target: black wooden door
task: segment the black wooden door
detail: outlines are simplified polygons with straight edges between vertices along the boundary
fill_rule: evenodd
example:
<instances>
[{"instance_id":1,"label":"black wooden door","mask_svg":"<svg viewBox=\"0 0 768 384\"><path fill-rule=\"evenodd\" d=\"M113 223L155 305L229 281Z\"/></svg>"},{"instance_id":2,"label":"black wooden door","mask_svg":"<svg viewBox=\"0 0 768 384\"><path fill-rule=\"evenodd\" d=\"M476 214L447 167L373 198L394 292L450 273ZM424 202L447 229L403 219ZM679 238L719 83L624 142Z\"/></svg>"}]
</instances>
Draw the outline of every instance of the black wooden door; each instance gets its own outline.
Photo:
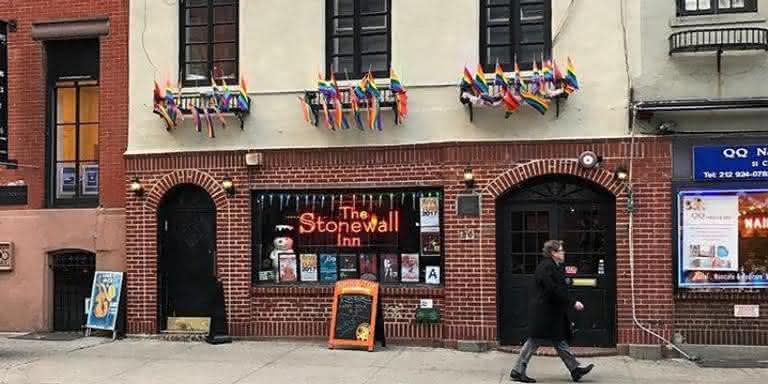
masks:
<instances>
[{"instance_id":1,"label":"black wooden door","mask_svg":"<svg viewBox=\"0 0 768 384\"><path fill-rule=\"evenodd\" d=\"M53 263L54 292L53 297L53 331L80 331L86 322L85 308L85 299L90 297L91 290L95 269L95 255L88 253L73 252L54 256Z\"/></svg>"},{"instance_id":2,"label":"black wooden door","mask_svg":"<svg viewBox=\"0 0 768 384\"><path fill-rule=\"evenodd\" d=\"M528 312L535 269L542 256L541 251L544 242L549 239L563 239L566 252L565 268L571 285L570 292L573 299L582 301L587 308L581 312L571 311L571 318L576 324L577 331L574 336L573 344L577 346L615 346L615 201L611 195L579 179L565 176L547 176L532 181L500 199L497 206L497 243L499 283L499 334L501 344L521 344L528 336Z\"/></svg>"},{"instance_id":3,"label":"black wooden door","mask_svg":"<svg viewBox=\"0 0 768 384\"><path fill-rule=\"evenodd\" d=\"M159 271L161 326L165 327L166 317L208 317L215 290L214 282L216 213L214 203L204 189L190 185L182 185L169 192L161 206L158 219L159 245Z\"/></svg>"}]
</instances>

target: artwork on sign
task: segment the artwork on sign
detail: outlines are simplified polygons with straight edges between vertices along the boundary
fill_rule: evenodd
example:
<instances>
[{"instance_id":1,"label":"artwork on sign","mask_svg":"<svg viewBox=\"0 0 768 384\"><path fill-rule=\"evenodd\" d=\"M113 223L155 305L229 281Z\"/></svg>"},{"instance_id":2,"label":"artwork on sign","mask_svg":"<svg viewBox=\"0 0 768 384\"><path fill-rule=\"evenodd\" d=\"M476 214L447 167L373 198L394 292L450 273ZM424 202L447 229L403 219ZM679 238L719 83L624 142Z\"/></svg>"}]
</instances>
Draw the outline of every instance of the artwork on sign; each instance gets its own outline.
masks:
<instances>
[{"instance_id":1,"label":"artwork on sign","mask_svg":"<svg viewBox=\"0 0 768 384\"><path fill-rule=\"evenodd\" d=\"M402 254L401 263L401 282L419 282L419 254Z\"/></svg>"},{"instance_id":2,"label":"artwork on sign","mask_svg":"<svg viewBox=\"0 0 768 384\"><path fill-rule=\"evenodd\" d=\"M373 350L375 338L376 324L379 315L378 310L378 301L379 285L375 282L358 279L351 279L337 282L334 291L329 337L329 349L338 346L353 346L366 347L369 351Z\"/></svg>"},{"instance_id":3,"label":"artwork on sign","mask_svg":"<svg viewBox=\"0 0 768 384\"><path fill-rule=\"evenodd\" d=\"M376 281L378 276L377 271L378 267L377 260L377 255L374 253L364 253L360 255L359 261L360 271L360 278L367 280Z\"/></svg>"},{"instance_id":4,"label":"artwork on sign","mask_svg":"<svg viewBox=\"0 0 768 384\"><path fill-rule=\"evenodd\" d=\"M421 237L421 253L424 255L439 255L441 250L441 238L439 230L439 227L433 227L429 228L422 228Z\"/></svg>"},{"instance_id":5,"label":"artwork on sign","mask_svg":"<svg viewBox=\"0 0 768 384\"><path fill-rule=\"evenodd\" d=\"M279 282L293 282L297 281L297 264L296 255L293 253L282 253L278 255L279 265Z\"/></svg>"},{"instance_id":6,"label":"artwork on sign","mask_svg":"<svg viewBox=\"0 0 768 384\"><path fill-rule=\"evenodd\" d=\"M440 224L440 214L439 199L436 197L422 197L420 200L420 226L423 232L425 227L438 227Z\"/></svg>"},{"instance_id":7,"label":"artwork on sign","mask_svg":"<svg viewBox=\"0 0 768 384\"><path fill-rule=\"evenodd\" d=\"M389 283L399 283L400 269L399 256L396 254L384 254L381 256L382 260L382 282Z\"/></svg>"},{"instance_id":8,"label":"artwork on sign","mask_svg":"<svg viewBox=\"0 0 768 384\"><path fill-rule=\"evenodd\" d=\"M440 267L438 266L426 266L425 273L425 282L428 284L440 284Z\"/></svg>"},{"instance_id":9,"label":"artwork on sign","mask_svg":"<svg viewBox=\"0 0 768 384\"><path fill-rule=\"evenodd\" d=\"M694 179L702 181L723 180L763 180L768 179L768 145L737 145L733 146L698 146L693 148L693 167Z\"/></svg>"},{"instance_id":10,"label":"artwork on sign","mask_svg":"<svg viewBox=\"0 0 768 384\"><path fill-rule=\"evenodd\" d=\"M0 271L11 271L13 268L13 254L12 243L8 242L0 242Z\"/></svg>"},{"instance_id":11,"label":"artwork on sign","mask_svg":"<svg viewBox=\"0 0 768 384\"><path fill-rule=\"evenodd\" d=\"M318 280L318 259L316 254L300 254L300 262L301 268L300 275L301 281L309 282L313 282Z\"/></svg>"},{"instance_id":12,"label":"artwork on sign","mask_svg":"<svg viewBox=\"0 0 768 384\"><path fill-rule=\"evenodd\" d=\"M94 277L91 294L89 311L86 324L88 328L114 331L118 314L122 285L123 272L118 272L96 271Z\"/></svg>"},{"instance_id":13,"label":"artwork on sign","mask_svg":"<svg viewBox=\"0 0 768 384\"><path fill-rule=\"evenodd\" d=\"M340 254L339 259L339 279L349 279L358 278L357 258L357 254Z\"/></svg>"},{"instance_id":14,"label":"artwork on sign","mask_svg":"<svg viewBox=\"0 0 768 384\"><path fill-rule=\"evenodd\" d=\"M741 288L745 287L768 288L768 263L763 256L764 241L768 236L768 190L709 190L705 191L681 191L678 196L678 286L694 288L698 287Z\"/></svg>"},{"instance_id":15,"label":"artwork on sign","mask_svg":"<svg viewBox=\"0 0 768 384\"><path fill-rule=\"evenodd\" d=\"M320 280L324 282L333 282L337 280L337 258L336 254L320 254Z\"/></svg>"},{"instance_id":16,"label":"artwork on sign","mask_svg":"<svg viewBox=\"0 0 768 384\"><path fill-rule=\"evenodd\" d=\"M99 166L94 164L87 165L81 165L81 172L83 176L82 193L85 195L97 195L99 188Z\"/></svg>"}]
</instances>

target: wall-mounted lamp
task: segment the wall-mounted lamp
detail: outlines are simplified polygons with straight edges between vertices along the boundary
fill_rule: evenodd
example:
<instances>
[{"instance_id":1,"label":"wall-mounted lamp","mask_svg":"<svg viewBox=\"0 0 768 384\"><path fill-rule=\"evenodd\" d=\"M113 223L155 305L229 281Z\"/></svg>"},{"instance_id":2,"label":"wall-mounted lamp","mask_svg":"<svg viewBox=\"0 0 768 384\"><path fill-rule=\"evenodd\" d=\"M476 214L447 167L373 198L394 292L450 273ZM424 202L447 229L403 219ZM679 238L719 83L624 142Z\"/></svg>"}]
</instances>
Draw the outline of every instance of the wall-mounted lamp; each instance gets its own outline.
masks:
<instances>
[{"instance_id":1,"label":"wall-mounted lamp","mask_svg":"<svg viewBox=\"0 0 768 384\"><path fill-rule=\"evenodd\" d=\"M620 165L615 168L613 173L614 179L620 182L623 186L626 193L627 203L627 211L631 213L635 211L635 205L634 194L631 186L629 183L629 173L627 169L624 165Z\"/></svg>"},{"instance_id":2,"label":"wall-mounted lamp","mask_svg":"<svg viewBox=\"0 0 768 384\"><path fill-rule=\"evenodd\" d=\"M235 192L235 188L233 180L229 177L225 177L222 181L221 186L230 197L234 196Z\"/></svg>"},{"instance_id":3,"label":"wall-mounted lamp","mask_svg":"<svg viewBox=\"0 0 768 384\"><path fill-rule=\"evenodd\" d=\"M618 180L619 181L624 182L628 179L629 175L628 171L625 166L621 165L615 168L614 173L614 179Z\"/></svg>"},{"instance_id":4,"label":"wall-mounted lamp","mask_svg":"<svg viewBox=\"0 0 768 384\"><path fill-rule=\"evenodd\" d=\"M474 187L475 182L472 168L468 167L464 169L463 177L464 175L464 183L467 189L470 189Z\"/></svg>"},{"instance_id":5,"label":"wall-mounted lamp","mask_svg":"<svg viewBox=\"0 0 768 384\"><path fill-rule=\"evenodd\" d=\"M138 196L142 196L144 192L144 190L143 186L137 177L134 177L131 181L129 185L129 189L134 195Z\"/></svg>"}]
</instances>

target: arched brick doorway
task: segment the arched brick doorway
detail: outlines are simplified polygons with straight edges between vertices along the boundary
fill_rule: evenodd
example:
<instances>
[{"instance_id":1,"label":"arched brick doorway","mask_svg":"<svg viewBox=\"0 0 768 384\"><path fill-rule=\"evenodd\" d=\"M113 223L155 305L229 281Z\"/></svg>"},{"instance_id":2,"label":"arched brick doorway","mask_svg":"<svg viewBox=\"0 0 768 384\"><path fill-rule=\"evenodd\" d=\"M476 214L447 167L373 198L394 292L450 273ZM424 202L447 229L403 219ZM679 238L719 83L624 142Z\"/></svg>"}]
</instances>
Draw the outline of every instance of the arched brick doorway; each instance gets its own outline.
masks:
<instances>
[{"instance_id":1,"label":"arched brick doorway","mask_svg":"<svg viewBox=\"0 0 768 384\"><path fill-rule=\"evenodd\" d=\"M180 184L169 190L160 203L158 210L158 288L160 308L159 319L160 329L167 329L171 321L178 318L208 318L215 288L216 216L216 206L206 190L193 184Z\"/></svg>"},{"instance_id":2,"label":"arched brick doorway","mask_svg":"<svg viewBox=\"0 0 768 384\"><path fill-rule=\"evenodd\" d=\"M566 260L569 276L575 284L569 289L573 298L583 301L589 310L571 314L578 328L572 344L580 346L616 346L616 204L614 194L592 181L572 175L550 174L527 179L499 196L496 201L496 223L499 319L499 344L521 344L527 336L529 300L534 271L541 258L541 248L547 239L565 240Z\"/></svg>"}]
</instances>

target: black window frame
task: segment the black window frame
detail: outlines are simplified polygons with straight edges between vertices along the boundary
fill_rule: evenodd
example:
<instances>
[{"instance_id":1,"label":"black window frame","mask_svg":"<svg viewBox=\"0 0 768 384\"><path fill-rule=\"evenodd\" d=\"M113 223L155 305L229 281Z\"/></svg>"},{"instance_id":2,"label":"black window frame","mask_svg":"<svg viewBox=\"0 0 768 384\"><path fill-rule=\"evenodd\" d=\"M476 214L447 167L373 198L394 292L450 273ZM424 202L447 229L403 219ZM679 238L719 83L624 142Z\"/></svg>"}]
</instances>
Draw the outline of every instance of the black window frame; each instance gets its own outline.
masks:
<instances>
[{"instance_id":1,"label":"black window frame","mask_svg":"<svg viewBox=\"0 0 768 384\"><path fill-rule=\"evenodd\" d=\"M0 19L0 166L9 161L9 143L10 137L8 129L8 41L8 32L13 28L9 28L9 23Z\"/></svg>"},{"instance_id":2,"label":"black window frame","mask_svg":"<svg viewBox=\"0 0 768 384\"><path fill-rule=\"evenodd\" d=\"M706 10L700 10L690 11L685 9L685 4L686 0L677 0L677 16L687 16L710 15L724 14L745 13L752 13L757 12L757 0L744 0L745 6L741 8L729 8L719 9L719 0L710 0L710 9Z\"/></svg>"},{"instance_id":3,"label":"black window frame","mask_svg":"<svg viewBox=\"0 0 768 384\"><path fill-rule=\"evenodd\" d=\"M326 74L334 73L337 79L346 79L347 74L350 79L359 79L368 73L368 69L362 67L362 58L363 54L361 46L361 36L382 34L379 32L374 32L366 33L361 30L361 17L366 16L386 16L386 51L369 51L364 54L386 54L386 69L382 71L370 71L375 77L388 78L390 74L392 55L392 4L391 0L384 0L386 5L386 10L382 12L373 12L362 14L357 0L353 2L353 29L352 33L353 41L353 45L352 54L338 54L334 53L334 38L348 36L344 34L334 34L334 20L338 18L349 17L349 15L337 15L335 12L335 5L337 0L326 0L326 37L325 41L326 45ZM341 67L338 72L333 72L333 64L334 58L341 56L353 56L353 68L346 71Z\"/></svg>"},{"instance_id":4,"label":"black window frame","mask_svg":"<svg viewBox=\"0 0 768 384\"><path fill-rule=\"evenodd\" d=\"M552 11L551 0L508 0L503 2L499 0L480 0L480 30L479 53L480 63L486 73L494 72L496 62L488 62L487 52L488 46L500 46L509 45L512 49L509 63L500 62L508 72L512 70L511 66L516 59L522 69L529 69L532 65L533 57L523 57L518 54L522 45L544 44L544 48L541 53L544 59L550 59L552 51ZM543 24L544 38L542 43L522 43L522 25ZM521 6L541 4L544 9L543 22L522 22L520 12ZM488 27L509 25L510 31L510 43L489 43L488 32ZM496 7L509 7L511 13L507 24L489 22L487 9ZM541 56L535 58L540 61Z\"/></svg>"},{"instance_id":5,"label":"black window frame","mask_svg":"<svg viewBox=\"0 0 768 384\"><path fill-rule=\"evenodd\" d=\"M211 83L211 71L215 80L219 81L222 79L216 72L214 63L226 60L215 61L214 54L214 48L216 44L234 44L234 78L225 78L226 81L236 84L239 80L239 50L240 36L239 13L239 0L207 0L206 5L186 5L192 0L183 0L179 2L179 72L182 86L209 86ZM206 25L208 30L207 37L207 41L203 43L186 43L186 31L187 27L202 27ZM186 10L192 8L207 8L207 23L203 24L187 24L186 19ZM206 63L209 69L205 75L205 79L193 80L187 80L187 65L192 63ZM187 45L207 45L207 61L186 60ZM234 22L228 22L216 23L214 19L214 11L215 7L229 6L233 6L234 12ZM235 32L235 36L234 40L216 41L214 36L215 26L221 25L234 25Z\"/></svg>"},{"instance_id":6,"label":"black window frame","mask_svg":"<svg viewBox=\"0 0 768 384\"><path fill-rule=\"evenodd\" d=\"M89 208L98 207L101 189L101 169L99 160L80 160L80 141L81 125L97 125L100 139L100 115L98 120L83 122L80 118L80 92L82 88L93 87L100 91L100 79L89 76L83 76L78 78L70 79L65 78L57 79L50 84L49 88L50 100L51 120L48 126L48 131L49 176L46 184L49 204L50 208ZM64 125L73 125L75 129L75 158L73 162L75 170L75 191L72 197L61 198L57 196L58 180L58 164L57 153L58 149L57 142L58 129ZM58 88L75 88L75 94L75 121L71 123L57 123L57 92ZM99 191L94 195L85 195L82 190L84 179L81 170L83 164L95 163L99 168ZM57 85L60 83L72 83L72 85Z\"/></svg>"},{"instance_id":7,"label":"black window frame","mask_svg":"<svg viewBox=\"0 0 768 384\"><path fill-rule=\"evenodd\" d=\"M45 69L46 113L45 142L45 208L93 208L99 205L101 193L101 176L102 172L100 159L83 162L99 164L99 185L96 194L83 194L82 190L79 130L81 124L94 124L98 127L99 143L102 143L101 114L99 110L96 121L80 122L80 99L77 85L82 82L88 87L95 87L101 92L100 70L101 58L101 48L99 39L48 40L44 45ZM75 192L73 196L61 198L57 197L58 160L57 155L57 133L60 125L75 124ZM57 118L58 107L57 98L57 89L60 83L71 83L70 87L75 87L75 114L73 123L58 123ZM98 103L103 102L97 97Z\"/></svg>"}]
</instances>

